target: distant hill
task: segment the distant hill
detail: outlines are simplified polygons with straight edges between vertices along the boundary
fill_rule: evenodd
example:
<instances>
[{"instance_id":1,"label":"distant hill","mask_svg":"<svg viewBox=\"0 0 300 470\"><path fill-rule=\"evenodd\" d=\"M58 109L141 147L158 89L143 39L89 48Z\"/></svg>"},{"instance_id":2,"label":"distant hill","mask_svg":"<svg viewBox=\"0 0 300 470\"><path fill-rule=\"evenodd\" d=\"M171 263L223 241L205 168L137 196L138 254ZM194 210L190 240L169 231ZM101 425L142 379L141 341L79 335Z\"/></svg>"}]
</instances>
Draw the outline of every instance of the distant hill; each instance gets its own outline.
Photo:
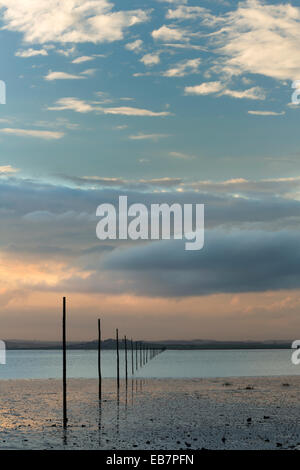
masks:
<instances>
[{"instance_id":1,"label":"distant hill","mask_svg":"<svg viewBox=\"0 0 300 470\"><path fill-rule=\"evenodd\" d=\"M292 341L284 340L252 341L226 341L206 340L197 339L193 340L169 340L154 342L145 341L142 343L158 348L165 347L170 350L209 350L244 349L290 349ZM29 349L50 350L61 349L61 342L49 341L7 340L6 345L7 349L12 350ZM68 349L91 350L96 350L98 346L97 340L82 342L76 342L74 341L68 342ZM102 349L116 349L116 343L115 339L107 339L101 342ZM124 348L124 342L120 340L120 348ZM128 346L130 348L130 342Z\"/></svg>"}]
</instances>

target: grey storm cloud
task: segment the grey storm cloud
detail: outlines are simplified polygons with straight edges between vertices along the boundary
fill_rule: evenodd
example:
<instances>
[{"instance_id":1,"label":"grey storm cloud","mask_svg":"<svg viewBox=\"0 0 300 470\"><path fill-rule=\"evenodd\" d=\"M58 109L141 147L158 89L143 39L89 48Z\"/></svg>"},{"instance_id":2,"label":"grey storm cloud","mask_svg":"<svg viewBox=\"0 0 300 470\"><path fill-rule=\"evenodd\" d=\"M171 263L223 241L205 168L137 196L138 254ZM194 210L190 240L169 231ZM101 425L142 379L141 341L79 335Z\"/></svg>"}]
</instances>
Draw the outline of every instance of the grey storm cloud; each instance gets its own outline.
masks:
<instances>
[{"instance_id":1,"label":"grey storm cloud","mask_svg":"<svg viewBox=\"0 0 300 470\"><path fill-rule=\"evenodd\" d=\"M144 295L173 297L206 295L220 293L259 292L273 290L300 288L300 243L298 234L281 231L276 233L259 231L219 231L213 230L206 232L204 249L197 251L185 251L183 241L172 241L153 242L148 245L136 247L126 250L116 250L103 259L101 267L113 273L112 278L123 279L122 288L137 294Z\"/></svg>"},{"instance_id":2,"label":"grey storm cloud","mask_svg":"<svg viewBox=\"0 0 300 470\"><path fill-rule=\"evenodd\" d=\"M170 190L165 192L123 191L110 188L71 188L61 185L39 183L12 178L8 180L0 180L0 213L1 217L0 242L2 252L20 258L49 258L63 260L70 266L86 272L85 279L75 275L55 288L86 292L100 292L113 293L130 292L139 295L162 296L184 296L203 295L225 292L245 292L300 288L299 242L298 237L300 222L300 202L279 196L250 198L235 197L225 194L203 194L199 192L179 192ZM186 252L181 241L151 242L147 245L130 241L101 241L96 238L97 219L95 212L99 204L110 203L117 205L119 195L128 195L128 204L139 202L148 205L152 203L205 203L205 248L198 252Z\"/></svg>"}]
</instances>

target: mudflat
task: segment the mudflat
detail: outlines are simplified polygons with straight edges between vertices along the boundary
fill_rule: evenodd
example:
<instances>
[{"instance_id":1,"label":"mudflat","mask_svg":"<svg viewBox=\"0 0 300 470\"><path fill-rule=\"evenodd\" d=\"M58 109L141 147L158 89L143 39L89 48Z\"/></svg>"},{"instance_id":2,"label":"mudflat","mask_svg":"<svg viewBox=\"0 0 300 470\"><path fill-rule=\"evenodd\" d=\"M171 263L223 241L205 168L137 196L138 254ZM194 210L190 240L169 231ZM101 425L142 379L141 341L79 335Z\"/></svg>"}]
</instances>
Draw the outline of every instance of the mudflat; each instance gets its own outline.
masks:
<instances>
[{"instance_id":1,"label":"mudflat","mask_svg":"<svg viewBox=\"0 0 300 470\"><path fill-rule=\"evenodd\" d=\"M127 385L122 379L119 395L114 379L103 379L102 403L98 401L98 382L94 379L68 379L68 427L64 431L62 427L62 382L56 379L0 380L0 449L133 449L169 449L294 449L300 446L300 377L294 376L279 377L198 379L129 379Z\"/></svg>"}]
</instances>

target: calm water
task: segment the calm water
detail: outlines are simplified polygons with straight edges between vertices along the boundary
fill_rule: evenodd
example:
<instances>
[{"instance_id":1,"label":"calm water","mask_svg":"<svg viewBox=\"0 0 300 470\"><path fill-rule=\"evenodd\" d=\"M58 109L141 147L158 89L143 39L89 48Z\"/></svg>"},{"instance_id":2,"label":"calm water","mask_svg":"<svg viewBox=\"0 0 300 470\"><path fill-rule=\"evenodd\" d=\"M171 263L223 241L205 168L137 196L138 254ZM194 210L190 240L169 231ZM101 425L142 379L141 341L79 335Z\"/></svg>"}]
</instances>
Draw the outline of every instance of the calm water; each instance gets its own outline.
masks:
<instances>
[{"instance_id":1,"label":"calm water","mask_svg":"<svg viewBox=\"0 0 300 470\"><path fill-rule=\"evenodd\" d=\"M135 377L154 378L196 378L209 377L252 376L300 375L300 365L296 366L291 363L291 350L228 350L226 351L167 351L157 356L144 367L135 372ZM61 378L62 351L35 351L21 350L19 351L7 351L7 365L0 365L0 378L4 379L25 378ZM97 351L68 351L68 376L76 378L97 378ZM102 351L102 376L109 378L116 377L116 351ZM120 367L124 376L124 352L120 350ZM129 352L128 361L129 376L131 371L131 355Z\"/></svg>"}]
</instances>

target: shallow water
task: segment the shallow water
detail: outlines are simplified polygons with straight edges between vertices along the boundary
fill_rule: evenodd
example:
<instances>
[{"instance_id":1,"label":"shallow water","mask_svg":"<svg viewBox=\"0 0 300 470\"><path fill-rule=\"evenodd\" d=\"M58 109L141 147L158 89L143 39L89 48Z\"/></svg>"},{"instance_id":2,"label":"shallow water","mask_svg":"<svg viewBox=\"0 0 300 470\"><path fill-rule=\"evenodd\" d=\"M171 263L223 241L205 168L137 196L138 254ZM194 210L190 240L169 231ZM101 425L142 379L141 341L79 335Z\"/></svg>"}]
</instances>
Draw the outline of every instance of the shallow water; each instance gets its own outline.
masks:
<instances>
[{"instance_id":1,"label":"shallow water","mask_svg":"<svg viewBox=\"0 0 300 470\"><path fill-rule=\"evenodd\" d=\"M173 351L169 350L158 355L141 369L135 370L135 377L152 378L199 378L222 377L271 376L290 375L300 375L300 367L291 363L291 350L227 350ZM7 355L7 365L0 365L0 378L5 379L38 378L60 378L62 367L62 352L57 350L42 351L34 350L8 350ZM97 351L74 350L68 352L68 377L79 378L97 378ZM107 378L112 378L116 376L116 351L104 350L102 354L102 377ZM124 377L124 351L120 350L120 365L121 377ZM131 376L131 352L128 356L128 375Z\"/></svg>"}]
</instances>

